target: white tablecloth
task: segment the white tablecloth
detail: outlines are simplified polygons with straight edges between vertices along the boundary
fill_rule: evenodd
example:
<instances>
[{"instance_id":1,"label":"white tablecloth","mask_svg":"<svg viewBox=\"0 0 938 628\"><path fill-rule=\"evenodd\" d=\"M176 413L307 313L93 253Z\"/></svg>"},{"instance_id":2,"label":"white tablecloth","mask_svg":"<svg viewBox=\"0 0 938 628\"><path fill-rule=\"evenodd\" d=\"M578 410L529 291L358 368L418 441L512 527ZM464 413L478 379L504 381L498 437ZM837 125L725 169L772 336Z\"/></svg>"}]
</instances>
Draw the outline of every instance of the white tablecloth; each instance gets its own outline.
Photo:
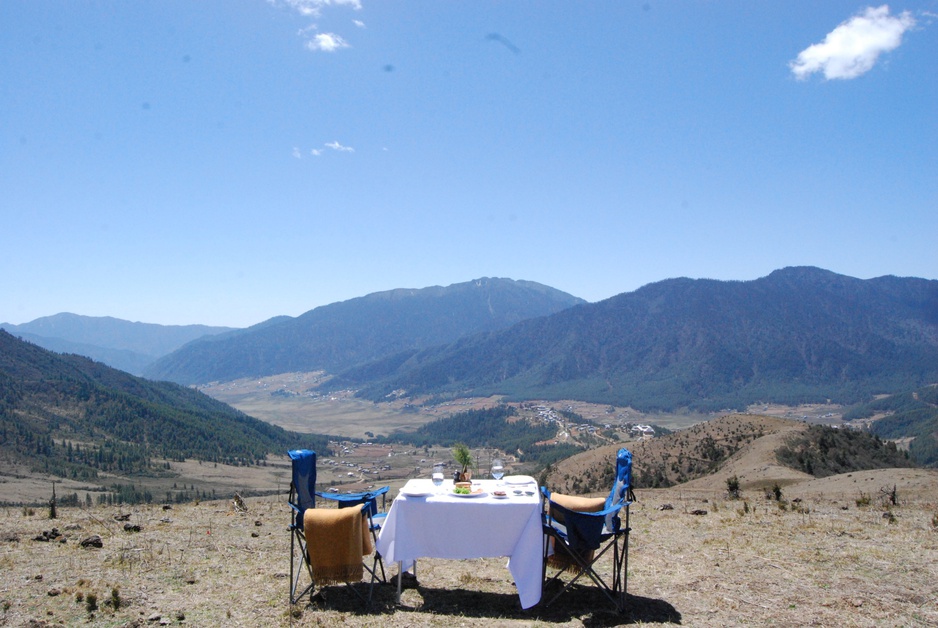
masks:
<instances>
[{"instance_id":1,"label":"white tablecloth","mask_svg":"<svg viewBox=\"0 0 938 628\"><path fill-rule=\"evenodd\" d=\"M539 495L536 484L500 487L511 495L506 499L496 499L490 494L495 488L493 479L474 482L489 493L480 497L459 497L451 494L452 482L444 483L445 494L426 497L409 497L401 494L395 499L384 523L376 547L386 561L408 564L421 557L456 559L505 556L509 557L508 567L515 581L522 608L528 608L537 604L541 597L543 540ZM434 490L430 480L410 480L404 488ZM532 495L515 496L511 491L516 488L534 491Z\"/></svg>"}]
</instances>

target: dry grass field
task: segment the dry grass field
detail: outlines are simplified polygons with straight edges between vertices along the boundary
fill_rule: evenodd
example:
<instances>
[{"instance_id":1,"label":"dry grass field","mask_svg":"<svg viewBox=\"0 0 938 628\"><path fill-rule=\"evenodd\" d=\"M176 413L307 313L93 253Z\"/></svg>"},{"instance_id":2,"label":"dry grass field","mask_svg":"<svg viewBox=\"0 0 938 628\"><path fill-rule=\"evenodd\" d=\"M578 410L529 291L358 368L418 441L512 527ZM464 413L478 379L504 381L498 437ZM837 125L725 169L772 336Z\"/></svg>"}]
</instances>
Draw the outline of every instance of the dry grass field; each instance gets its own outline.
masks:
<instances>
[{"instance_id":1,"label":"dry grass field","mask_svg":"<svg viewBox=\"0 0 938 628\"><path fill-rule=\"evenodd\" d=\"M393 585L380 585L368 610L344 587L329 587L309 603L288 607L289 510L285 502L288 467L283 462L243 469L193 464L186 472L227 487L239 486L260 470L267 475L260 482L280 488L280 494L246 499L247 512L239 511L231 498L164 506L58 508L58 518L50 521L48 507L0 508L0 626L138 626L151 625L230 626L386 626L611 626L615 625L758 626L938 626L938 470L894 469L856 472L818 479L776 465L773 452L786 434L803 428L797 422L740 414L695 427L680 436L629 444L639 465L643 458L662 461L688 438L723 440L745 432L762 434L731 455L717 472L668 489L639 490L632 509L627 611L620 615L592 588L575 588L550 606L521 611L504 558L460 561L420 560L416 585L406 587L400 605L395 603ZM379 460L398 460L400 472L424 473L417 450L389 456L386 447L350 446L334 465L321 464L321 485L349 476L340 463L355 463L357 487L373 479L363 471ZM557 491L565 474L582 474L611 457L616 446L608 446L559 464L549 483ZM731 500L726 493L726 477L739 477L743 496ZM95 534L102 540L99 548L82 547L81 542ZM381 478L395 492L403 479ZM766 488L779 484L780 500ZM445 456L446 451L429 451L430 459Z\"/></svg>"},{"instance_id":2,"label":"dry grass field","mask_svg":"<svg viewBox=\"0 0 938 628\"><path fill-rule=\"evenodd\" d=\"M310 605L299 604L291 614L288 603L288 510L282 496L247 499L247 512L238 512L230 499L163 507L59 509L57 520L48 520L48 509L5 508L0 513L0 626L141 626L146 625L235 626L385 626L515 625L519 626L712 625L938 626L938 472L886 469L787 485L781 502L766 499L761 491L744 491L741 500L728 500L718 485L639 491L632 513L628 612L618 615L591 589L574 589L548 608L520 609L504 559L419 561L417 586L405 589L400 606L395 604L393 585L379 585L368 611L345 587L330 587ZM878 488L896 485L899 505L887 505ZM82 548L80 542L93 534L102 537L101 548ZM54 527L62 537L51 541L33 540ZM90 611L90 597L95 596L97 609ZM114 518L129 514L126 522Z\"/></svg>"}]
</instances>

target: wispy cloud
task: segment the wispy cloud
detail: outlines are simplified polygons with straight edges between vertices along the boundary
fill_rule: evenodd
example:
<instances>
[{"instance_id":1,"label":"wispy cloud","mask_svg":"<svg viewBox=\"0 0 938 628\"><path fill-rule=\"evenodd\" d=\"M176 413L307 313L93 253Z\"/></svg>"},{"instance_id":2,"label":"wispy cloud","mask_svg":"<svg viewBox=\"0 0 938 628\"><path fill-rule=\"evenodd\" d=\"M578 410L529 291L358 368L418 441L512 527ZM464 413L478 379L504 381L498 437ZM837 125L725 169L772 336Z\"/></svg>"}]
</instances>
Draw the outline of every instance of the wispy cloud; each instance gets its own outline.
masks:
<instances>
[{"instance_id":1,"label":"wispy cloud","mask_svg":"<svg viewBox=\"0 0 938 628\"><path fill-rule=\"evenodd\" d=\"M317 19L322 15L323 9L330 7L345 7L360 11L361 5L360 0L266 0L270 4L276 6L285 6L306 18ZM299 30L299 35L306 39L306 48L312 51L334 52L340 49L352 47L341 35L331 32L321 33L317 24L313 23ZM354 19L353 23L360 28L364 28L364 23Z\"/></svg>"},{"instance_id":2,"label":"wispy cloud","mask_svg":"<svg viewBox=\"0 0 938 628\"><path fill-rule=\"evenodd\" d=\"M357 10L361 8L360 0L282 0L282 4L287 6L304 16L311 17L319 17L323 8L334 5L336 6L345 5ZM268 0L269 3L275 5L279 4L278 0Z\"/></svg>"},{"instance_id":3,"label":"wispy cloud","mask_svg":"<svg viewBox=\"0 0 938 628\"><path fill-rule=\"evenodd\" d=\"M338 141L335 141L324 144L328 148L341 152L354 152L354 148L340 144Z\"/></svg>"},{"instance_id":4,"label":"wispy cloud","mask_svg":"<svg viewBox=\"0 0 938 628\"><path fill-rule=\"evenodd\" d=\"M868 7L861 13L840 24L826 36L823 42L812 45L801 52L796 59L789 64L792 72L798 80L804 80L816 72L822 72L826 79L853 79L869 71L882 53L894 50L901 44L903 34L915 25L915 20L907 10L896 16L891 16L888 4L877 7Z\"/></svg>"}]
</instances>

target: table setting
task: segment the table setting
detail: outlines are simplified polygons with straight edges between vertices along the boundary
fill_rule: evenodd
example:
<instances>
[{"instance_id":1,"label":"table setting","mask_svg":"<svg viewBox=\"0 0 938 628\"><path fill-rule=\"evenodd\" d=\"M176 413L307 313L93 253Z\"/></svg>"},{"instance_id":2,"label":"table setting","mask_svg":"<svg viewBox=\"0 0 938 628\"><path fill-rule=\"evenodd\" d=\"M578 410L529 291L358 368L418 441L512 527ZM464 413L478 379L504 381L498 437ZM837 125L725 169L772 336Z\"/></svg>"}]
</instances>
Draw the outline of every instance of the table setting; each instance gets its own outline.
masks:
<instances>
[{"instance_id":1,"label":"table setting","mask_svg":"<svg viewBox=\"0 0 938 628\"><path fill-rule=\"evenodd\" d=\"M399 563L400 572L409 570L418 558L462 559L505 556L509 558L507 566L514 579L522 608L528 608L540 601L541 591L543 538L542 534L541 507L536 480L529 476L504 476L504 467L497 459L493 464L492 479L464 481L445 479L442 465L436 465L430 478L412 478L401 488L389 511L377 542L377 548L386 561ZM398 600L400 596L400 579L398 579Z\"/></svg>"}]
</instances>

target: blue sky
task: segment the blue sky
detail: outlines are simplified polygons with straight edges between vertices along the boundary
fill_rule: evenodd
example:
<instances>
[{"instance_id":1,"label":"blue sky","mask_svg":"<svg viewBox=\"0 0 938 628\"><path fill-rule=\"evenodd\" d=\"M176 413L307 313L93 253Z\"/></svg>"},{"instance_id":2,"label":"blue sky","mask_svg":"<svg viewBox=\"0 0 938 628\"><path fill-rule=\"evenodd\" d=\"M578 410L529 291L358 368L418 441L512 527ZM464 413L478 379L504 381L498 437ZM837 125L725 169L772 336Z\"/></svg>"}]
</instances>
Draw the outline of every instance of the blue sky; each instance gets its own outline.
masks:
<instances>
[{"instance_id":1,"label":"blue sky","mask_svg":"<svg viewBox=\"0 0 938 628\"><path fill-rule=\"evenodd\" d=\"M165 324L247 325L381 290L446 285L484 276L536 280L593 302L676 276L749 280L791 265L812 265L860 278L890 275L938 278L938 0L887 5L846 2L445 1L187 0L162 2L6 0L0 6L0 321L20 323L62 311Z\"/></svg>"}]
</instances>

